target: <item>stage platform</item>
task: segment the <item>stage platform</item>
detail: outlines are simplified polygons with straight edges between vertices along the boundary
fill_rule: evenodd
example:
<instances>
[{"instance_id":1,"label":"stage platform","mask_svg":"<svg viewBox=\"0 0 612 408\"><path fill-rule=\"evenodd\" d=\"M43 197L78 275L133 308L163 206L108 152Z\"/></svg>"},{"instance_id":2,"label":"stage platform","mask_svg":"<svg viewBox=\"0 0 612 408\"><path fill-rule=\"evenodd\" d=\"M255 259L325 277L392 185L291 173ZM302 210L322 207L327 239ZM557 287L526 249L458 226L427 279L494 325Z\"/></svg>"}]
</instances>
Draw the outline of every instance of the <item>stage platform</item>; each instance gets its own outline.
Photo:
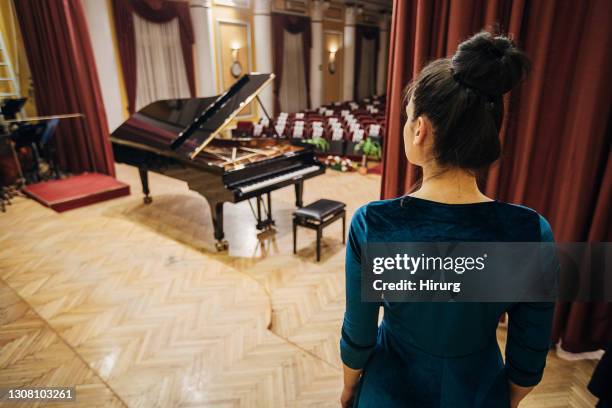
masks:
<instances>
[{"instance_id":1,"label":"stage platform","mask_svg":"<svg viewBox=\"0 0 612 408\"><path fill-rule=\"evenodd\" d=\"M58 212L63 212L130 194L130 186L119 181L112 177L97 173L84 173L84 174L72 176L59 180L52 180L28 185L22 190L26 195L46 206Z\"/></svg>"}]
</instances>

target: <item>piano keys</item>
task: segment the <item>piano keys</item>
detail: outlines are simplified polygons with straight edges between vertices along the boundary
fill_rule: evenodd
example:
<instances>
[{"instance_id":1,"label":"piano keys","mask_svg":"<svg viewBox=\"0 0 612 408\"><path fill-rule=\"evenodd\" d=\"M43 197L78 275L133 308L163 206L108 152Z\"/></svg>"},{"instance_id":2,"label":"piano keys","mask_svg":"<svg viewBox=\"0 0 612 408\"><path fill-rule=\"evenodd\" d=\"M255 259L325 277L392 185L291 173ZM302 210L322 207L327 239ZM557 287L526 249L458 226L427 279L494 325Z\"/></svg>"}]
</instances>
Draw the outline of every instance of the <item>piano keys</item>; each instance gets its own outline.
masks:
<instances>
[{"instance_id":1,"label":"piano keys","mask_svg":"<svg viewBox=\"0 0 612 408\"><path fill-rule=\"evenodd\" d=\"M111 134L111 140L116 161L138 167L146 204L151 202L148 174L151 171L167 175L187 182L189 187L203 196L210 205L217 250L228 249L228 242L224 239L223 222L223 206L225 202L234 203L255 198L257 206L257 229L270 228L273 224L270 192L294 184L297 206L302 207L303 181L325 173L325 166L317 160L311 145L287 139L275 138L254 138L224 139L219 137L222 131L248 103L254 99L259 91L273 80L274 74L249 74L242 77L227 91L218 97L177 99L157 101L136 112Z\"/></svg>"}]
</instances>

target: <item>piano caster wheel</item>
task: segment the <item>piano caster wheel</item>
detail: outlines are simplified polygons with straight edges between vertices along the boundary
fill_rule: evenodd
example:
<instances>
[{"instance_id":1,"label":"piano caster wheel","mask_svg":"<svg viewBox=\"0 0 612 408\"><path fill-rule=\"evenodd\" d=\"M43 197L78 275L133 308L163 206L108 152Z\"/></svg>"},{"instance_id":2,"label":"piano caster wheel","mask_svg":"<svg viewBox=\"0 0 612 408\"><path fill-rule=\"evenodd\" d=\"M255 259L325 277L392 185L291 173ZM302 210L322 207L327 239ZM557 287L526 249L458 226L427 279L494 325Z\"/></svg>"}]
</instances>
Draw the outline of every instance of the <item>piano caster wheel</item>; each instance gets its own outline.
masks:
<instances>
[{"instance_id":1,"label":"piano caster wheel","mask_svg":"<svg viewBox=\"0 0 612 408\"><path fill-rule=\"evenodd\" d=\"M144 196L146 197L143 197L143 200L144 204L149 204L153 202L152 197L148 196Z\"/></svg>"},{"instance_id":2,"label":"piano caster wheel","mask_svg":"<svg viewBox=\"0 0 612 408\"><path fill-rule=\"evenodd\" d=\"M223 251L227 250L229 246L229 244L227 240L223 240L221 241L217 241L215 244L215 246L216 250L220 252Z\"/></svg>"}]
</instances>

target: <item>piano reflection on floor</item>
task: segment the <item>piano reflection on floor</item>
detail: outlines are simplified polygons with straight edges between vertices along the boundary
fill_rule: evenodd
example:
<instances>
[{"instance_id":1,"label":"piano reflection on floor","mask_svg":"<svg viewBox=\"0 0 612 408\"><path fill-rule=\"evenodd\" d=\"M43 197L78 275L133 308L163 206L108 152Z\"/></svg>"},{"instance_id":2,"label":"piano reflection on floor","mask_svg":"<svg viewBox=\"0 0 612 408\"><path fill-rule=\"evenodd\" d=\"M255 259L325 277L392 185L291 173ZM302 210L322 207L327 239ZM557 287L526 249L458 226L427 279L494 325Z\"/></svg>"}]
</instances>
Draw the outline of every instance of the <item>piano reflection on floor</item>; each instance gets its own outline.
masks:
<instances>
[{"instance_id":1,"label":"piano reflection on floor","mask_svg":"<svg viewBox=\"0 0 612 408\"><path fill-rule=\"evenodd\" d=\"M223 206L225 202L235 203L253 198L256 202L257 229L267 229L274 225L272 214L271 191L294 184L296 197L296 206L302 207L303 180L325 173L325 167L316 159L311 145L281 138L220 139L219 134L244 107L254 99L259 91L273 80L274 74L248 74L239 79L230 89L218 97L178 99L157 101L136 112L114 131L111 137L116 161L138 167L146 203L151 202L148 178L148 171L158 172L187 182L190 188L204 196L210 205L217 250L227 249L229 243L224 239L223 222Z\"/></svg>"}]
</instances>

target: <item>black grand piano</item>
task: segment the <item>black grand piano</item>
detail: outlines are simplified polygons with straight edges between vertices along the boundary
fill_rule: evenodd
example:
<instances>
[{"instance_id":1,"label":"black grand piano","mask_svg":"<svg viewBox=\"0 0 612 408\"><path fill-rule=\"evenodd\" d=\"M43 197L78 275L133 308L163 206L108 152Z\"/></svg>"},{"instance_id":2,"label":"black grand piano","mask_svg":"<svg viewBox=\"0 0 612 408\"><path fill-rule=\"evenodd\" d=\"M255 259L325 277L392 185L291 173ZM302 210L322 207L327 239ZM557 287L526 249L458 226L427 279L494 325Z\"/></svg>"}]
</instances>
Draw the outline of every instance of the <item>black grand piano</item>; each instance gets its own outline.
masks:
<instances>
[{"instance_id":1,"label":"black grand piano","mask_svg":"<svg viewBox=\"0 0 612 408\"><path fill-rule=\"evenodd\" d=\"M138 167L146 203L151 203L148 179L148 171L158 172L187 182L189 188L203 195L210 204L217 250L227 249L228 243L224 240L223 221L223 203L228 202L234 203L254 198L257 206L256 216L258 229L266 229L273 225L270 192L292 184L295 186L296 206L302 207L303 180L325 173L325 167L316 158L311 145L293 140L276 137L225 139L219 137L222 131L241 110L256 97L259 91L273 80L274 74L247 74L242 77L222 95L216 97L161 100L148 105L134 114L112 133L111 138L116 161Z\"/></svg>"}]
</instances>

